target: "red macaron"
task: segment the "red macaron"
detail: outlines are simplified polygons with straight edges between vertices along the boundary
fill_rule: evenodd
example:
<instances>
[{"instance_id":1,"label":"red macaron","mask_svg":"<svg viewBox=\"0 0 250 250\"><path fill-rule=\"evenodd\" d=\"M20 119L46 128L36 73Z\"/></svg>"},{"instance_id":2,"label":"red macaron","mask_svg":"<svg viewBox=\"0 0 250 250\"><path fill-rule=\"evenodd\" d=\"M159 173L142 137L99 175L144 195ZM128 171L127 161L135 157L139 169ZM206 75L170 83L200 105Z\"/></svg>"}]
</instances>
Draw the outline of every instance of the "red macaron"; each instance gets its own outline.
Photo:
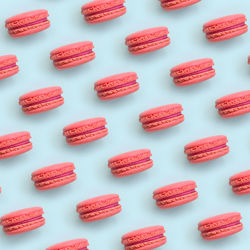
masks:
<instances>
[{"instance_id":1,"label":"red macaron","mask_svg":"<svg viewBox=\"0 0 250 250\"><path fill-rule=\"evenodd\" d=\"M217 42L227 40L241 35L247 32L248 30L248 26L246 23L247 20L245 15L243 14L237 14L235 15L231 15L215 19L204 24L203 27L203 32L206 33L206 38L211 42Z\"/></svg>"},{"instance_id":2,"label":"red macaron","mask_svg":"<svg viewBox=\"0 0 250 250\"><path fill-rule=\"evenodd\" d=\"M200 163L216 159L221 157L229 153L229 147L227 144L228 141L226 136L222 135L218 135L220 136L215 136L209 137L195 141L186 145L184 149L185 154L187 155L187 159L188 159L190 163L197 164L195 163Z\"/></svg>"},{"instance_id":3,"label":"red macaron","mask_svg":"<svg viewBox=\"0 0 250 250\"><path fill-rule=\"evenodd\" d=\"M184 115L181 113L183 109L181 104L169 104L171 105L167 105L151 109L144 112L140 114L139 120L142 124L143 129L147 132L157 131L171 127L181 123L184 121Z\"/></svg>"},{"instance_id":4,"label":"red macaron","mask_svg":"<svg viewBox=\"0 0 250 250\"><path fill-rule=\"evenodd\" d=\"M208 58L204 58L206 59L201 59L188 62L179 65L172 68L170 74L173 78L174 83L179 87L187 86L205 81L215 76L215 71L213 68L214 63L212 59Z\"/></svg>"},{"instance_id":5,"label":"red macaron","mask_svg":"<svg viewBox=\"0 0 250 250\"><path fill-rule=\"evenodd\" d=\"M48 11L44 9L40 9L42 10L36 10L19 14L15 16L8 18L5 23L5 27L8 29L8 33L14 38L17 38L30 35L44 30L50 27L50 22L48 19L48 15L49 17Z\"/></svg>"},{"instance_id":6,"label":"red macaron","mask_svg":"<svg viewBox=\"0 0 250 250\"><path fill-rule=\"evenodd\" d=\"M166 10L168 11L184 8L192 5L201 1L202 0L159 0L161 3L161 7Z\"/></svg>"},{"instance_id":7,"label":"red macaron","mask_svg":"<svg viewBox=\"0 0 250 250\"><path fill-rule=\"evenodd\" d=\"M87 239L75 239L77 240L72 240L59 243L48 248L45 250L88 250L88 246L89 244Z\"/></svg>"},{"instance_id":8,"label":"red macaron","mask_svg":"<svg viewBox=\"0 0 250 250\"><path fill-rule=\"evenodd\" d=\"M45 218L42 216L44 212L42 208L40 207L31 207L33 208L29 208L16 211L8 214L2 217L1 216L1 220L0 224L3 226L3 230L6 234L11 235L19 234L27 232L33 230L42 226L45 224Z\"/></svg>"},{"instance_id":9,"label":"red macaron","mask_svg":"<svg viewBox=\"0 0 250 250\"><path fill-rule=\"evenodd\" d=\"M3 56L0 56L0 80L7 78L18 73L19 71L19 66L16 64L17 62L18 61L16 56L14 55L7 55Z\"/></svg>"},{"instance_id":10,"label":"red macaron","mask_svg":"<svg viewBox=\"0 0 250 250\"><path fill-rule=\"evenodd\" d=\"M85 17L86 22L90 24L93 24L105 22L119 17L125 14L126 12L126 7L124 6L125 0L94 0L83 5L81 11L81 12Z\"/></svg>"},{"instance_id":11,"label":"red macaron","mask_svg":"<svg viewBox=\"0 0 250 250\"><path fill-rule=\"evenodd\" d=\"M228 213L211 217L202 221L198 224L198 229L201 233L201 237L202 236L204 240L210 241L211 240L215 240L229 236L238 232L242 230L243 229L243 225L240 220L242 219L240 213L236 212L231 212L233 213Z\"/></svg>"},{"instance_id":12,"label":"red macaron","mask_svg":"<svg viewBox=\"0 0 250 250\"><path fill-rule=\"evenodd\" d=\"M156 201L156 205L161 209L166 209L176 207L190 202L198 198L198 192L195 190L197 186L195 182L193 181L182 181L184 182L180 182L172 184L156 189L153 194L153 197Z\"/></svg>"},{"instance_id":13,"label":"red macaron","mask_svg":"<svg viewBox=\"0 0 250 250\"><path fill-rule=\"evenodd\" d=\"M122 208L120 204L119 203L120 200L119 195L115 194L108 194L110 195L105 195L89 199L82 202L77 205L77 212L79 213L80 219L84 222L91 222L101 220L112 216L117 214L121 212Z\"/></svg>"},{"instance_id":14,"label":"red macaron","mask_svg":"<svg viewBox=\"0 0 250 250\"><path fill-rule=\"evenodd\" d=\"M132 151L118 155L109 159L108 164L109 168L111 169L111 173L116 177L123 177L133 175L146 170L152 167L153 165L153 160L150 158L152 154L150 150L148 149L140 149L142 150L138 150Z\"/></svg>"},{"instance_id":15,"label":"red macaron","mask_svg":"<svg viewBox=\"0 0 250 250\"><path fill-rule=\"evenodd\" d=\"M238 195L241 195L250 194L250 170L247 170L234 175L230 177L229 183L232 187L233 192Z\"/></svg>"}]
</instances>

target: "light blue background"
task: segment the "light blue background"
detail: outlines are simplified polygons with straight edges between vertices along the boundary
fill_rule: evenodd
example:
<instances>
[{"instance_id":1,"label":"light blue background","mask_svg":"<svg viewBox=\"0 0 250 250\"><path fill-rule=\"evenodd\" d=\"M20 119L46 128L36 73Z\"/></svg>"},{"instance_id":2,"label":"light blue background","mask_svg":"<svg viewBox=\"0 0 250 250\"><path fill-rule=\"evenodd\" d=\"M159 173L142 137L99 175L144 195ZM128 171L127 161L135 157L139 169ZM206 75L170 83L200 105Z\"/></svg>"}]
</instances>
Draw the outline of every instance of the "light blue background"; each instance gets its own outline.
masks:
<instances>
[{"instance_id":1,"label":"light blue background","mask_svg":"<svg viewBox=\"0 0 250 250\"><path fill-rule=\"evenodd\" d=\"M39 229L22 235L8 236L0 231L0 250L41 250L58 242L83 237L89 240L91 249L103 250L124 249L120 243L121 236L129 231L147 226L160 224L165 227L168 243L160 249L178 250L182 249L203 250L218 249L222 250L249 249L250 239L250 201L248 196L238 197L232 193L228 180L231 175L250 168L250 115L227 120L220 119L214 106L215 99L227 94L248 89L250 73L247 58L249 53L250 33L229 41L213 44L207 42L202 31L202 24L212 19L230 14L243 13L250 17L250 2L246 0L205 0L191 7L173 12L166 12L160 8L160 3L156 0L126 0L127 14L119 19L96 25L88 25L80 13L81 6L88 1L76 0L11 0L1 1L0 54L16 54L19 60L20 74L0 82L0 135L25 130L31 131L33 146L33 150L23 155L0 162L0 184L2 191L0 198L0 215L20 209L35 206L43 206L47 223ZM240 211L243 217L244 230L236 235L218 241L204 242L197 231L197 222L208 217L230 211ZM138 92L124 98L106 102L99 101L93 89L95 81L110 75L133 70L138 73L141 88ZM107 166L108 159L117 154L140 148L151 148L155 167L143 173L122 179L114 179ZM219 134L227 135L231 151L229 155L214 161L198 165L189 164L183 152L184 145L196 139ZM106 220L88 224L81 222L75 210L77 203L86 199L107 193L116 193L120 194L123 210L120 214ZM68 147L62 134L63 127L73 122L99 116L107 118L110 134L105 138L93 143L77 147ZM215 61L216 77L204 83L184 88L176 87L169 76L170 69L179 63L210 56ZM58 189L45 192L36 191L30 178L33 171L39 168L64 161L71 161L75 163L78 178L76 182ZM191 179L196 180L200 197L194 202L178 208L162 211L156 207L152 195L154 189L172 183ZM4 27L5 19L16 14L43 7L49 11L51 26L48 30L32 36L19 39L11 39ZM124 40L128 34L154 26L166 26L170 29L171 45L166 48L153 53L134 57L128 53ZM65 104L56 110L33 116L27 116L22 113L18 101L19 96L32 90L55 85L61 86L64 91ZM53 49L70 43L91 40L95 44L96 59L88 64L72 69L61 71L54 69L49 58L49 52ZM168 130L147 134L142 129L137 117L142 111L155 107L178 102L184 106L185 122Z\"/></svg>"}]
</instances>

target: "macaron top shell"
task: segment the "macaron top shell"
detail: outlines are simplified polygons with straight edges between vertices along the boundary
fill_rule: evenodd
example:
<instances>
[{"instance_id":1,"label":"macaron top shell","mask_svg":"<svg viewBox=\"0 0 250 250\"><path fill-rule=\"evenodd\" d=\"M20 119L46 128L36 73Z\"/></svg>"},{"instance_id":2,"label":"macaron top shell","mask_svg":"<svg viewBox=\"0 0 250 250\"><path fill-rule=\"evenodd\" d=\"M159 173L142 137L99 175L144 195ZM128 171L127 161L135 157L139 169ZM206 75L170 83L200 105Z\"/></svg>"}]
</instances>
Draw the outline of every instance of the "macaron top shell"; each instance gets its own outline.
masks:
<instances>
[{"instance_id":1,"label":"macaron top shell","mask_svg":"<svg viewBox=\"0 0 250 250\"><path fill-rule=\"evenodd\" d=\"M25 131L21 132L18 132L5 135L1 136L0 137L0 146L1 148L6 146L6 144L14 144L25 139L27 139L27 140L31 138L31 136L29 132Z\"/></svg>"},{"instance_id":2,"label":"macaron top shell","mask_svg":"<svg viewBox=\"0 0 250 250\"><path fill-rule=\"evenodd\" d=\"M46 249L49 250L78 250L85 249L87 250L87 247L89 245L88 240L84 239L77 239L73 240L67 241L60 243L59 243L48 248Z\"/></svg>"},{"instance_id":3,"label":"macaron top shell","mask_svg":"<svg viewBox=\"0 0 250 250\"><path fill-rule=\"evenodd\" d=\"M250 90L245 90L247 91L243 91L235 93L219 98L216 102L216 104L219 104L223 102L230 102L231 100L235 100L240 99L238 100L242 102L242 98L250 98Z\"/></svg>"},{"instance_id":4,"label":"macaron top shell","mask_svg":"<svg viewBox=\"0 0 250 250\"><path fill-rule=\"evenodd\" d=\"M248 182L246 183L250 182L250 170L246 170L246 171L241 172L234 175L230 177L230 184L233 185L237 185L235 186L240 185L245 183L243 182Z\"/></svg>"},{"instance_id":5,"label":"macaron top shell","mask_svg":"<svg viewBox=\"0 0 250 250\"><path fill-rule=\"evenodd\" d=\"M8 66L8 65L16 63L18 61L16 56L14 55L3 55L5 56L0 56L0 67Z\"/></svg>"},{"instance_id":6,"label":"macaron top shell","mask_svg":"<svg viewBox=\"0 0 250 250\"><path fill-rule=\"evenodd\" d=\"M83 5L82 8L82 13L85 15L87 15L104 10L120 5L125 3L125 0L95 0L90 2L89 2Z\"/></svg>"}]
</instances>

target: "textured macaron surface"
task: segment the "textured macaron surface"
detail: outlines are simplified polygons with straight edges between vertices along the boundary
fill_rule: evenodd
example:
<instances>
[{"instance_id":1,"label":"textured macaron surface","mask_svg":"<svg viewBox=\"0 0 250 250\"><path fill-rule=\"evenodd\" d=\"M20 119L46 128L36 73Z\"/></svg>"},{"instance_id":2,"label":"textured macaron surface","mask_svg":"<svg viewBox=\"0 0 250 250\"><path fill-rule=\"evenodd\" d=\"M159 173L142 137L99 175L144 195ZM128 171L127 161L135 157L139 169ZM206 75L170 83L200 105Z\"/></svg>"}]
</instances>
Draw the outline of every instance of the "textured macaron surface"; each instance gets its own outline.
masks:
<instances>
[{"instance_id":1,"label":"textured macaron surface","mask_svg":"<svg viewBox=\"0 0 250 250\"><path fill-rule=\"evenodd\" d=\"M122 236L122 243L124 246L125 250L147 250L156 248L161 246L165 244L167 240L166 236L164 235L165 231L164 227L162 226L151 226L153 227L149 227L133 231Z\"/></svg>"},{"instance_id":2,"label":"textured macaron surface","mask_svg":"<svg viewBox=\"0 0 250 250\"><path fill-rule=\"evenodd\" d=\"M215 19L204 24L203 29L203 30L206 34L207 39L212 42L223 41L238 36L247 32L248 31L248 27L246 23L246 16L243 14L238 14L234 15L230 15L228 16Z\"/></svg>"},{"instance_id":3,"label":"textured macaron surface","mask_svg":"<svg viewBox=\"0 0 250 250\"><path fill-rule=\"evenodd\" d=\"M32 144L30 140L31 137L29 132L25 131L21 132L20 132L4 135L5 136L0 136L0 159L3 159L19 155L20 154L24 153L32 149Z\"/></svg>"},{"instance_id":4,"label":"textured macaron surface","mask_svg":"<svg viewBox=\"0 0 250 250\"><path fill-rule=\"evenodd\" d=\"M45 224L45 220L42 215L44 213L42 208L40 207L31 207L33 208L29 208L16 211L3 216L0 223L3 227L3 231L7 234L11 235L18 234L30 231L39 227Z\"/></svg>"},{"instance_id":5,"label":"textured macaron surface","mask_svg":"<svg viewBox=\"0 0 250 250\"><path fill-rule=\"evenodd\" d=\"M192 201L198 198L198 192L195 190L197 186L195 182L193 181L185 181L177 183L176 183L165 186L158 189L154 191L153 196L153 197L156 201L157 206L162 209L165 209L174 207L182 205Z\"/></svg>"},{"instance_id":6,"label":"textured macaron surface","mask_svg":"<svg viewBox=\"0 0 250 250\"><path fill-rule=\"evenodd\" d=\"M128 47L130 53L134 54L134 55L147 53L150 52L163 48L169 45L170 43L170 39L168 36L169 32L167 27L155 27L157 28L152 28L134 33L126 37L126 41L125 42Z\"/></svg>"},{"instance_id":7,"label":"textured macaron surface","mask_svg":"<svg viewBox=\"0 0 250 250\"><path fill-rule=\"evenodd\" d=\"M43 112L56 108L60 106L64 103L64 99L62 96L63 91L62 91L61 87L48 87L50 88L45 88L33 91L23 95L19 97L19 103L22 107L23 112L27 114L34 114Z\"/></svg>"},{"instance_id":8,"label":"textured macaron surface","mask_svg":"<svg viewBox=\"0 0 250 250\"><path fill-rule=\"evenodd\" d=\"M53 62L54 66L58 69L64 69L74 67L88 62L94 59L95 57L95 53L93 50L94 46L92 42L90 41L85 41L83 42L79 42L63 46L53 50L50 54L50 59L54 61Z\"/></svg>"},{"instance_id":9,"label":"textured macaron surface","mask_svg":"<svg viewBox=\"0 0 250 250\"><path fill-rule=\"evenodd\" d=\"M250 170L247 170L234 175L230 177L229 183L232 187L233 192L238 195L241 195L250 194Z\"/></svg>"},{"instance_id":10,"label":"textured macaron surface","mask_svg":"<svg viewBox=\"0 0 250 250\"><path fill-rule=\"evenodd\" d=\"M100 196L86 200L82 202L77 205L77 211L79 214L82 221L86 222L90 222L99 220L104 219L119 213L120 212L122 208L120 204L119 203L120 200L119 195L115 194L108 194L110 195L106 195Z\"/></svg>"},{"instance_id":11,"label":"textured macaron surface","mask_svg":"<svg viewBox=\"0 0 250 250\"><path fill-rule=\"evenodd\" d=\"M89 244L87 239L74 239L76 240L71 240L59 243L48 248L45 250L88 250L88 246Z\"/></svg>"},{"instance_id":12,"label":"textured macaron surface","mask_svg":"<svg viewBox=\"0 0 250 250\"><path fill-rule=\"evenodd\" d=\"M121 16L125 14L126 12L126 7L124 6L125 0L94 0L82 6L82 13L85 17L86 22L92 24L104 22Z\"/></svg>"},{"instance_id":13,"label":"textured macaron surface","mask_svg":"<svg viewBox=\"0 0 250 250\"><path fill-rule=\"evenodd\" d=\"M67 143L71 145L76 145L88 143L94 141L103 137L107 135L108 134L108 130L105 126L107 123L105 119L106 118L102 118L98 117L100 118L94 118L81 121L71 124L67 126L63 129L63 134L66 138Z\"/></svg>"},{"instance_id":14,"label":"textured macaron surface","mask_svg":"<svg viewBox=\"0 0 250 250\"><path fill-rule=\"evenodd\" d=\"M16 64L17 62L18 61L16 56L14 55L6 55L4 56L0 56L0 80L11 76L19 72L19 66Z\"/></svg>"},{"instance_id":15,"label":"textured macaron surface","mask_svg":"<svg viewBox=\"0 0 250 250\"><path fill-rule=\"evenodd\" d=\"M243 229L243 225L240 220L242 219L240 213L236 212L231 212L233 213L228 213L211 217L202 221L198 224L198 229L201 233L202 237L206 240L214 240L229 236L230 235L234 234L242 230Z\"/></svg>"},{"instance_id":16,"label":"textured macaron surface","mask_svg":"<svg viewBox=\"0 0 250 250\"><path fill-rule=\"evenodd\" d=\"M32 173L32 179L34 182L35 187L39 190L46 190L59 187L70 183L76 180L76 174L74 173L75 167L73 163L71 162L66 162L64 163L56 164L46 167L39 169Z\"/></svg>"},{"instance_id":17,"label":"textured macaron surface","mask_svg":"<svg viewBox=\"0 0 250 250\"><path fill-rule=\"evenodd\" d=\"M159 0L161 3L162 8L166 10L173 10L182 8L187 7L196 3L200 2L202 0Z\"/></svg>"},{"instance_id":18,"label":"textured macaron surface","mask_svg":"<svg viewBox=\"0 0 250 250\"><path fill-rule=\"evenodd\" d=\"M224 118L229 118L245 114L250 112L250 90L245 90L247 91L243 91L228 95L218 99L215 105L218 110L218 113Z\"/></svg>"},{"instance_id":19,"label":"textured macaron surface","mask_svg":"<svg viewBox=\"0 0 250 250\"><path fill-rule=\"evenodd\" d=\"M50 22L47 18L49 15L47 10L43 9L39 10L37 10L24 13L11 17L7 19L5 25L8 30L8 32L11 36L16 38L33 34L49 28L50 24Z\"/></svg>"},{"instance_id":20,"label":"textured macaron surface","mask_svg":"<svg viewBox=\"0 0 250 250\"><path fill-rule=\"evenodd\" d=\"M173 78L174 83L178 86L185 86L198 83L209 79L215 76L215 71L213 68L214 63L212 59L208 58L204 58L206 59L201 59L195 60L178 65L172 68L170 74Z\"/></svg>"},{"instance_id":21,"label":"textured macaron surface","mask_svg":"<svg viewBox=\"0 0 250 250\"><path fill-rule=\"evenodd\" d=\"M132 93L138 90L139 88L139 84L137 81L138 77L136 73L134 72L126 72L128 73L123 73L110 76L102 79L96 82L94 88L97 92L98 97L102 100L108 100L118 98Z\"/></svg>"},{"instance_id":22,"label":"textured macaron surface","mask_svg":"<svg viewBox=\"0 0 250 250\"><path fill-rule=\"evenodd\" d=\"M170 104L163 106L159 107L148 110L140 114L139 120L142 124L142 128L143 127L145 131L150 132L168 128L176 125L184 121L184 115L181 113L183 109L181 104Z\"/></svg>"},{"instance_id":23,"label":"textured macaron surface","mask_svg":"<svg viewBox=\"0 0 250 250\"><path fill-rule=\"evenodd\" d=\"M195 141L186 145L184 149L185 154L187 154L187 156L188 160L192 163L200 163L211 160L221 157L225 155L229 152L229 148L227 144L228 141L226 136L222 135L218 135L220 136L215 136L209 137Z\"/></svg>"},{"instance_id":24,"label":"textured macaron surface","mask_svg":"<svg viewBox=\"0 0 250 250\"><path fill-rule=\"evenodd\" d=\"M132 175L146 170L152 167L153 165L153 160L150 158L152 154L150 150L148 149L142 149L140 150L136 150L121 154L116 156L109 159L108 164L109 168L111 168L111 170L112 174L116 177L122 177Z\"/></svg>"}]
</instances>

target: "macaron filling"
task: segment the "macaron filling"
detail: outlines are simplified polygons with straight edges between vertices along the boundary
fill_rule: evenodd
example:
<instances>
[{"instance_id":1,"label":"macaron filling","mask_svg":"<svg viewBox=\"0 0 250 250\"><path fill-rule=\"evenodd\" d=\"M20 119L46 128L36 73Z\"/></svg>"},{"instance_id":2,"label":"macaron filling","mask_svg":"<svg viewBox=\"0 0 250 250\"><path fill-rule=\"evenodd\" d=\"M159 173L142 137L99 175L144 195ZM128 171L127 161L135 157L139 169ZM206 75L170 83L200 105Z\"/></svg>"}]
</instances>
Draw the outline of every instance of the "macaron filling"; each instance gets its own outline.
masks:
<instances>
[{"instance_id":1,"label":"macaron filling","mask_svg":"<svg viewBox=\"0 0 250 250\"><path fill-rule=\"evenodd\" d=\"M46 18L42 18L44 19L37 20L33 22L27 23L26 24L14 27L8 28L10 30L15 30L31 26L47 22L49 20Z\"/></svg>"},{"instance_id":2,"label":"macaron filling","mask_svg":"<svg viewBox=\"0 0 250 250\"><path fill-rule=\"evenodd\" d=\"M5 150L11 149L17 147L29 144L31 142L29 140L25 140L25 141L14 144L4 147L0 148L0 151Z\"/></svg>"},{"instance_id":3,"label":"macaron filling","mask_svg":"<svg viewBox=\"0 0 250 250\"><path fill-rule=\"evenodd\" d=\"M82 53L78 53L70 56L57 59L53 60L55 62L59 62L70 59L75 58L76 58L87 55L93 53L93 51L94 50L90 49L89 50L81 52Z\"/></svg>"},{"instance_id":4,"label":"macaron filling","mask_svg":"<svg viewBox=\"0 0 250 250\"><path fill-rule=\"evenodd\" d=\"M248 100L248 101L236 104L236 105L229 106L229 107L221 108L218 110L223 111L229 109L236 108L247 105L250 105L250 100Z\"/></svg>"},{"instance_id":5,"label":"macaron filling","mask_svg":"<svg viewBox=\"0 0 250 250\"><path fill-rule=\"evenodd\" d=\"M7 65L2 67L0 67L0 71L3 71L8 69L13 68L17 66L16 63L12 63L14 64Z\"/></svg>"},{"instance_id":6,"label":"macaron filling","mask_svg":"<svg viewBox=\"0 0 250 250\"><path fill-rule=\"evenodd\" d=\"M67 136L67 138L71 138L80 136L96 132L106 129L106 127L104 126L102 126L100 127L86 131L83 132L78 134L72 135Z\"/></svg>"},{"instance_id":7,"label":"macaron filling","mask_svg":"<svg viewBox=\"0 0 250 250\"><path fill-rule=\"evenodd\" d=\"M135 80L133 81L119 85L109 88L101 90L98 90L98 93L101 93L109 91L118 89L132 86L137 84L137 81Z\"/></svg>"},{"instance_id":8,"label":"macaron filling","mask_svg":"<svg viewBox=\"0 0 250 250\"><path fill-rule=\"evenodd\" d=\"M143 121L143 125L149 124L152 123L159 122L174 118L181 116L182 114L183 113L179 112L168 116L159 118L157 119L144 122Z\"/></svg>"},{"instance_id":9,"label":"macaron filling","mask_svg":"<svg viewBox=\"0 0 250 250\"><path fill-rule=\"evenodd\" d=\"M156 38L146 41L143 42L130 45L129 44L129 48L133 48L139 46L148 44L160 41L167 39L168 39L167 33L166 35L164 35L160 37Z\"/></svg>"},{"instance_id":10,"label":"macaron filling","mask_svg":"<svg viewBox=\"0 0 250 250\"><path fill-rule=\"evenodd\" d=\"M172 199L187 195L196 193L196 190L194 189L180 193L170 196L160 199L156 200L158 201L162 201L170 199Z\"/></svg>"},{"instance_id":11,"label":"macaron filling","mask_svg":"<svg viewBox=\"0 0 250 250\"><path fill-rule=\"evenodd\" d=\"M237 185L233 185L233 189L234 188L242 187L250 185L250 181L248 182L242 183Z\"/></svg>"},{"instance_id":12,"label":"macaron filling","mask_svg":"<svg viewBox=\"0 0 250 250\"><path fill-rule=\"evenodd\" d=\"M54 176L47 178L41 180L35 181L35 184L37 184L48 181L53 180L59 179L65 177L70 176L74 174L74 173L73 169L72 171L67 172Z\"/></svg>"},{"instance_id":13,"label":"macaron filling","mask_svg":"<svg viewBox=\"0 0 250 250\"><path fill-rule=\"evenodd\" d=\"M43 219L42 215L36 217L34 217L26 220L11 224L4 226L4 228L7 228L17 226L23 224L29 223Z\"/></svg>"},{"instance_id":14,"label":"macaron filling","mask_svg":"<svg viewBox=\"0 0 250 250\"><path fill-rule=\"evenodd\" d=\"M159 234L161 235L157 235L143 240L139 241L126 244L126 247L132 246L145 243L148 242L158 240L162 238L165 238L164 234Z\"/></svg>"},{"instance_id":15,"label":"macaron filling","mask_svg":"<svg viewBox=\"0 0 250 250\"><path fill-rule=\"evenodd\" d=\"M211 67L210 67L200 70L187 74L178 76L175 76L174 79L178 79L187 77L196 75L209 72L209 71L213 71L212 65Z\"/></svg>"},{"instance_id":16,"label":"macaron filling","mask_svg":"<svg viewBox=\"0 0 250 250\"><path fill-rule=\"evenodd\" d=\"M126 164L120 166L112 167L113 170L124 168L132 166L139 164L145 163L151 161L150 157L147 157L147 158L137 161Z\"/></svg>"},{"instance_id":17,"label":"macaron filling","mask_svg":"<svg viewBox=\"0 0 250 250\"><path fill-rule=\"evenodd\" d=\"M84 15L87 17L95 15L101 14L112 11L120 9L124 7L124 6L123 4L119 4L121 5L113 6L113 7L102 10L95 12Z\"/></svg>"},{"instance_id":18,"label":"macaron filling","mask_svg":"<svg viewBox=\"0 0 250 250\"><path fill-rule=\"evenodd\" d=\"M243 23L236 24L232 26L224 28L219 30L208 32L207 35L211 35L213 34L222 32L235 29L242 27L246 25L245 22L241 22Z\"/></svg>"},{"instance_id":19,"label":"macaron filling","mask_svg":"<svg viewBox=\"0 0 250 250\"><path fill-rule=\"evenodd\" d=\"M49 102L60 99L63 97L60 95L57 96L54 96L47 99L42 100L37 102L31 103L24 105L23 104L23 108L30 107L30 106L37 105Z\"/></svg>"},{"instance_id":20,"label":"macaron filling","mask_svg":"<svg viewBox=\"0 0 250 250\"><path fill-rule=\"evenodd\" d=\"M228 145L225 144L221 145L214 147L208 149L193 153L194 154L188 154L188 156L193 156L205 153L207 153L218 150L223 149L228 147L226 146Z\"/></svg>"},{"instance_id":21,"label":"macaron filling","mask_svg":"<svg viewBox=\"0 0 250 250\"><path fill-rule=\"evenodd\" d=\"M204 233L208 233L214 231L221 230L227 228L233 227L239 225L241 225L241 222L240 221L237 221L224 225L214 228L203 231L201 232Z\"/></svg>"},{"instance_id":22,"label":"macaron filling","mask_svg":"<svg viewBox=\"0 0 250 250\"><path fill-rule=\"evenodd\" d=\"M119 205L119 204L117 201L116 203L110 204L109 205L98 208L92 210L88 210L90 211L80 213L80 215L84 216L85 215L91 213L93 213L108 209L118 207Z\"/></svg>"}]
</instances>

